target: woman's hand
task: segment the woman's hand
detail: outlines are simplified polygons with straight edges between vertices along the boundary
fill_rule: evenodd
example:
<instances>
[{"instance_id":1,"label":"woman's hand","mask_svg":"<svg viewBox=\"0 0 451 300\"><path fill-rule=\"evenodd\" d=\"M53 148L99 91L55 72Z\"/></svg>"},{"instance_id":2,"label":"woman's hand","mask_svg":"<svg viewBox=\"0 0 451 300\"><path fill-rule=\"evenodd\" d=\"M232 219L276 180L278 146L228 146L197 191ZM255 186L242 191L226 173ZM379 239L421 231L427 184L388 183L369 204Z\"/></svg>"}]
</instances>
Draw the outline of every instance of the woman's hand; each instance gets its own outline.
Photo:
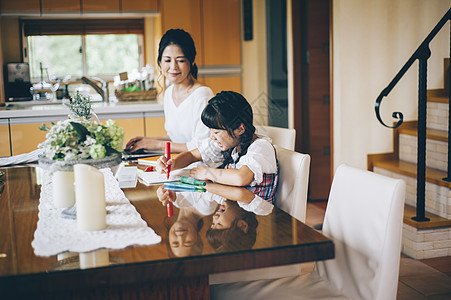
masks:
<instances>
[{"instance_id":1,"label":"woman's hand","mask_svg":"<svg viewBox=\"0 0 451 300\"><path fill-rule=\"evenodd\" d=\"M190 175L199 180L210 180L215 181L214 175L212 171L214 169L209 167L203 166L199 166L190 170Z\"/></svg>"},{"instance_id":2,"label":"woman's hand","mask_svg":"<svg viewBox=\"0 0 451 300\"><path fill-rule=\"evenodd\" d=\"M163 144L161 140L151 138L147 137L138 136L130 140L126 145L126 149L131 149L132 153L137 151L141 149L154 150L161 150L163 146L162 147Z\"/></svg>"},{"instance_id":3,"label":"woman's hand","mask_svg":"<svg viewBox=\"0 0 451 300\"><path fill-rule=\"evenodd\" d=\"M170 202L175 202L176 198L176 196L175 192L174 192L167 190L164 189L164 186L160 186L157 190L157 194L159 201L163 204L161 205L165 206Z\"/></svg>"}]
</instances>

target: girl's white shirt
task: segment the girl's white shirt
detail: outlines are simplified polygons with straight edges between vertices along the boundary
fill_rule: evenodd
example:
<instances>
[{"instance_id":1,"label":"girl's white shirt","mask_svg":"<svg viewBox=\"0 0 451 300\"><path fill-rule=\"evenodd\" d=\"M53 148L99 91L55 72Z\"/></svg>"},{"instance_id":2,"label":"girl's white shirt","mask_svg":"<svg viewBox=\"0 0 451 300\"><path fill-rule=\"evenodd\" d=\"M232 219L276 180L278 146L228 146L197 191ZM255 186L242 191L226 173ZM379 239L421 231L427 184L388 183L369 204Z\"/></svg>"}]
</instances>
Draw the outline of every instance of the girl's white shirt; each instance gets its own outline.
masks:
<instances>
[{"instance_id":1,"label":"girl's white shirt","mask_svg":"<svg viewBox=\"0 0 451 300\"><path fill-rule=\"evenodd\" d=\"M261 183L263 180L263 174L268 174L277 173L277 163L275 150L271 142L271 139L266 136L258 135L258 138L249 146L246 154L241 157L236 165L236 169L239 169L243 166L247 166L254 174L254 179L249 186L254 186ZM223 161L223 157L221 152L217 151L217 143L209 138L202 141L199 146L199 152L201 153L203 162L208 165L217 164ZM235 147L232 152L232 157L235 161L238 157L238 153Z\"/></svg>"},{"instance_id":2,"label":"girl's white shirt","mask_svg":"<svg viewBox=\"0 0 451 300\"><path fill-rule=\"evenodd\" d=\"M241 157L236 166L237 169L246 166L254 173L254 179L250 185L253 186L262 182L263 178L263 174L277 173L277 163L275 150L269 137L258 134L258 138L249 146L246 154ZM202 141L198 148L202 156L203 162L210 166L218 166L223 160L222 152L218 151L217 143L209 138ZM258 215L267 215L271 213L273 209L273 205L257 195L256 194L252 201L248 203L237 201L240 207L247 211L253 212ZM227 199L223 197L206 191L205 196L218 203L221 204ZM235 161L238 157L238 153L235 148L232 152L232 157Z\"/></svg>"},{"instance_id":3,"label":"girl's white shirt","mask_svg":"<svg viewBox=\"0 0 451 300\"><path fill-rule=\"evenodd\" d=\"M172 97L173 86L172 85L164 92L164 103L165 129L172 142L179 143L186 143L188 151L197 148L200 141L209 137L209 129L201 122L201 114L207 103L214 95L211 89L205 86L199 87L190 94L183 102L176 106Z\"/></svg>"}]
</instances>

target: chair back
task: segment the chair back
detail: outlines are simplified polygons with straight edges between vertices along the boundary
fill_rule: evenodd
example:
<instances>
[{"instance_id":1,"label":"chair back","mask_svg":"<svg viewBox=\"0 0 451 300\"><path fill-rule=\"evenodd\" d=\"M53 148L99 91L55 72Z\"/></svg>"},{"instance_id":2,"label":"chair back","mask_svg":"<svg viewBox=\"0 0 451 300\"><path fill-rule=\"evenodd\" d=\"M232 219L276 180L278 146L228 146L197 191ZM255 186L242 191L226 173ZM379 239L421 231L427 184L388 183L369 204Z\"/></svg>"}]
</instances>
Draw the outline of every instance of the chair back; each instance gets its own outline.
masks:
<instances>
[{"instance_id":1,"label":"chair back","mask_svg":"<svg viewBox=\"0 0 451 300\"><path fill-rule=\"evenodd\" d=\"M272 143L281 147L294 151L295 147L295 141L296 133L295 129L291 129L278 127L259 125L256 126L256 132L259 134L265 135L272 139Z\"/></svg>"},{"instance_id":2,"label":"chair back","mask_svg":"<svg viewBox=\"0 0 451 300\"><path fill-rule=\"evenodd\" d=\"M335 259L316 263L316 267L312 274L318 275L327 280L344 295L351 299L366 299L377 300L396 299L399 270L405 191L405 185L404 181L387 177L371 172L353 168L342 164L337 170L331 188L323 225L323 233L334 241L335 249Z\"/></svg>"},{"instance_id":3,"label":"chair back","mask_svg":"<svg viewBox=\"0 0 451 300\"><path fill-rule=\"evenodd\" d=\"M307 195L309 178L310 162L310 157L308 154L304 154L286 149L279 146L275 146L279 165L279 183L276 195L276 206L280 208L302 222L305 222L306 216Z\"/></svg>"}]
</instances>

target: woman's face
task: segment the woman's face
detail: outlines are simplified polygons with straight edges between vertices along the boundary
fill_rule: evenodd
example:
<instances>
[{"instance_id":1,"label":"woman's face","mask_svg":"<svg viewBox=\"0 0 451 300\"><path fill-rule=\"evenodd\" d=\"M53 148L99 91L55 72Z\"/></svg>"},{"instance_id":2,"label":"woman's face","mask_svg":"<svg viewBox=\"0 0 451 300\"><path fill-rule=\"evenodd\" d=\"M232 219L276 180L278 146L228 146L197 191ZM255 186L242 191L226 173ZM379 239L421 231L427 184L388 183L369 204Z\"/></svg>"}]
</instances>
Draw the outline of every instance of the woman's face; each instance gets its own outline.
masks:
<instances>
[{"instance_id":1,"label":"woman's face","mask_svg":"<svg viewBox=\"0 0 451 300\"><path fill-rule=\"evenodd\" d=\"M180 47L176 45L169 45L164 49L161 60L160 65L163 75L171 82L175 84L181 83L188 78L190 74L190 70L191 66L189 61L184 55Z\"/></svg>"},{"instance_id":2,"label":"woman's face","mask_svg":"<svg viewBox=\"0 0 451 300\"><path fill-rule=\"evenodd\" d=\"M194 245L197 241L198 236L196 229L193 224L187 221L181 220L183 221L178 221L173 224L169 231L169 241L172 251L176 257L182 257L190 255Z\"/></svg>"},{"instance_id":3,"label":"woman's face","mask_svg":"<svg viewBox=\"0 0 451 300\"><path fill-rule=\"evenodd\" d=\"M236 210L237 206L230 206L228 202L229 201L225 201L221 204L216 212L213 216L213 218L211 228L214 229L226 229L231 227L234 221L238 216L238 212Z\"/></svg>"},{"instance_id":4,"label":"woman's face","mask_svg":"<svg viewBox=\"0 0 451 300\"><path fill-rule=\"evenodd\" d=\"M226 130L218 129L210 129L210 138L217 143L222 152L237 146L239 142L238 135L235 135L235 137L232 137Z\"/></svg>"}]
</instances>

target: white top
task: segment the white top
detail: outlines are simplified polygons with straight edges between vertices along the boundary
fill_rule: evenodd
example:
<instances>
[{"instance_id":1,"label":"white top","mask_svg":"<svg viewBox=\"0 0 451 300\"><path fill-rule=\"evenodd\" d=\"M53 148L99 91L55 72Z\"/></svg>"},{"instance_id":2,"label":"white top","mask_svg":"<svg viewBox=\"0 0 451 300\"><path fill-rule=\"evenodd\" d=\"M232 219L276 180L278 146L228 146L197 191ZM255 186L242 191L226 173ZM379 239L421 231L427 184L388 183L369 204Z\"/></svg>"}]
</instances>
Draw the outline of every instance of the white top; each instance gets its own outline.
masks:
<instances>
[{"instance_id":1,"label":"white top","mask_svg":"<svg viewBox=\"0 0 451 300\"><path fill-rule=\"evenodd\" d=\"M253 186L259 184L263 181L263 174L268 174L277 173L277 164L275 150L269 138L265 136L258 135L258 138L249 146L246 154L242 156L236 165L236 169L239 169L243 166L247 166L254 174L254 179L249 186ZM198 148L202 156L203 162L209 165L213 162L216 163L223 161L223 154L211 148L218 145L209 138L202 141ZM232 157L235 161L238 157L238 153L235 147L232 153Z\"/></svg>"},{"instance_id":2,"label":"white top","mask_svg":"<svg viewBox=\"0 0 451 300\"><path fill-rule=\"evenodd\" d=\"M246 154L242 156L236 165L236 170L246 165L254 174L254 179L250 185L254 186L261 183L263 180L263 174L277 173L277 163L275 150L269 138L258 134L258 138L249 146ZM221 152L217 151L217 143L208 138L202 141L198 148L202 156L203 162L209 165L223 161L223 157ZM248 204L243 202L237 201L240 207L245 210L253 212L258 215L266 215L272 212L273 205L255 194L254 199ZM207 192L206 194L213 200L220 204L227 199L224 197ZM235 161L238 157L238 153L235 148L232 153L232 157Z\"/></svg>"},{"instance_id":3,"label":"white top","mask_svg":"<svg viewBox=\"0 0 451 300\"><path fill-rule=\"evenodd\" d=\"M209 135L209 129L201 122L201 114L207 103L214 95L210 88L203 86L198 88L193 92L178 106L175 105L172 96L173 86L170 86L164 94L164 103L165 129L172 142L179 143L186 143L189 151L198 147L198 142L208 137Z\"/></svg>"}]
</instances>

